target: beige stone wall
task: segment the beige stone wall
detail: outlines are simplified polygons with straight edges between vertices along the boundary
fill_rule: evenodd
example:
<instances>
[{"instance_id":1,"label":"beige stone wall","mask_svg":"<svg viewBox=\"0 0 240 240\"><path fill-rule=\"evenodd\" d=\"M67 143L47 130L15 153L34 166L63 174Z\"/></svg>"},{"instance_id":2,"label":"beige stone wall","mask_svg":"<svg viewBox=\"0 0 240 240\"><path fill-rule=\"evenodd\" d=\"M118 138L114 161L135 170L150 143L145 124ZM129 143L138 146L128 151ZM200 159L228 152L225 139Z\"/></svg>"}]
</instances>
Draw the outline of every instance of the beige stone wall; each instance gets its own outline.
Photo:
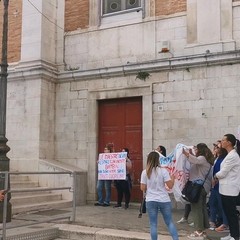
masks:
<instances>
[{"instance_id":1,"label":"beige stone wall","mask_svg":"<svg viewBox=\"0 0 240 240\"><path fill-rule=\"evenodd\" d=\"M231 6L223 6L223 14L218 19L233 19L233 38L227 46L227 42L221 42L198 44L189 46L187 42L188 20L184 8L184 1L162 2L162 9L157 1L156 10L160 17L144 19L138 16L134 19L127 20L114 16L113 26L103 24L98 28L87 31L88 21L88 11L84 11L85 17L80 14L85 20L81 21L76 14L83 7L87 7L87 1L74 1L75 5L66 0L67 13L65 20L66 31L77 30L66 35L64 42L62 33L55 39L55 25L50 24L33 10L26 0L24 8L29 18L25 18L25 48L29 49L28 36L31 32L31 40L37 37L37 41L41 46L37 51L27 51L26 62L15 66L9 71L7 114L7 136L11 150L8 154L11 160L11 168L15 170L33 170L38 169L38 162L42 159L49 161L53 159L88 172L88 200L95 200L96 167L98 136L98 131L97 101L103 99L114 99L135 96L142 96L143 102L143 162L146 154L160 143L166 146L168 153L174 148L177 143L192 144L204 142L210 145L224 134L228 132L235 134L240 121L239 65L236 52L229 51L240 47L240 30L239 26L240 12L239 3L235 2L232 15L226 14L231 12ZM60 56L64 51L64 58L67 68L55 71L54 67L46 62L39 61L41 57L45 60L55 59L55 44L49 50L46 46L50 37L52 42L61 42L61 49ZM64 9L64 5L58 6L50 1L43 0L39 4L44 3L44 12L49 13L53 21L57 15L55 11L59 11L61 26ZM148 71L152 75L145 82L136 78L137 71ZM176 7L173 13L181 13L170 16L162 16L172 14L168 11L169 3L175 3ZM169 46L170 53L162 53L161 49L164 44ZM26 20L38 17L38 28L31 22ZM203 18L205 14L198 14L198 22ZM203 4L198 5L202 7L200 13L205 13ZM35 49L34 41L30 43L31 49ZM49 38L42 36L40 30ZM231 26L227 26L226 30L231 30ZM41 45L43 39L46 45ZM34 11L32 15L28 10ZM211 54L206 54L209 49ZM69 10L74 6L74 10Z\"/></svg>"},{"instance_id":2,"label":"beige stone wall","mask_svg":"<svg viewBox=\"0 0 240 240\"><path fill-rule=\"evenodd\" d=\"M210 148L213 141L220 138L225 134L230 133L237 134L237 127L240 121L240 116L238 112L240 109L240 104L239 100L240 95L238 89L240 85L238 81L239 75L237 72L239 65L237 64L232 66L221 66L209 67L193 68L189 70L172 71L167 74L164 83L159 82L153 83L153 132L154 146L158 146L159 142L167 147L169 153L177 143L183 143L189 145L196 144L200 142L206 142ZM161 111L158 111L158 106L161 106Z\"/></svg>"},{"instance_id":3,"label":"beige stone wall","mask_svg":"<svg viewBox=\"0 0 240 240\"><path fill-rule=\"evenodd\" d=\"M41 80L41 94L40 113L41 111L39 129L40 129L39 136L39 158L41 159L54 160L55 158L55 110L56 90L56 86L55 82L45 80Z\"/></svg>"},{"instance_id":4,"label":"beige stone wall","mask_svg":"<svg viewBox=\"0 0 240 240\"><path fill-rule=\"evenodd\" d=\"M10 1L9 2L9 16L8 23L9 21L8 40L8 63L17 62L20 60L21 50L21 37L22 17L22 0L12 0ZM3 2L1 2L0 5L0 39L2 39L2 31L3 17L2 19L3 13ZM1 54L1 50L2 44L0 44L0 56Z\"/></svg>"},{"instance_id":5,"label":"beige stone wall","mask_svg":"<svg viewBox=\"0 0 240 240\"><path fill-rule=\"evenodd\" d=\"M95 199L96 166L98 139L98 133L97 129L98 125L97 104L97 100L137 96L142 96L143 102L143 156L160 143L166 147L169 154L178 143L190 145L196 144L200 142L205 142L210 147L215 140L220 138L227 133L231 133L236 134L240 119L240 105L238 99L240 99L240 94L238 90L240 86L239 79L240 75L237 70L240 66L238 63L233 65L217 66L205 66L194 68L164 71L157 71L151 72L150 78L145 81L140 80L134 75L117 76L97 78L93 77L83 80L81 79L63 83L57 84L56 119L56 157L58 161L67 163L83 169L88 172L88 200ZM146 159L143 157L144 165Z\"/></svg>"},{"instance_id":6,"label":"beige stone wall","mask_svg":"<svg viewBox=\"0 0 240 240\"><path fill-rule=\"evenodd\" d=\"M56 120L55 135L55 144L56 148L55 155L55 159L64 162L73 166L81 167L83 169L87 170L87 140L87 124L88 120L87 115L87 95L88 95L86 87L87 81L82 81L84 82L58 84L56 90L56 115L55 122ZM81 86L80 89L75 86Z\"/></svg>"},{"instance_id":7,"label":"beige stone wall","mask_svg":"<svg viewBox=\"0 0 240 240\"><path fill-rule=\"evenodd\" d=\"M79 1L75 0L67 0L65 4L66 4L65 19L65 30L66 32L73 31L79 29L85 29L89 27L89 19L94 17L89 15L90 5L90 0L83 0ZM186 11L186 0L164 0L158 1L160 0L155 0L155 3L152 2L146 3L151 5L149 9L155 8L155 16L168 15L172 14ZM96 8L94 13L93 11L93 14L99 14L100 11ZM97 5L96 5L97 8L101 6Z\"/></svg>"},{"instance_id":8,"label":"beige stone wall","mask_svg":"<svg viewBox=\"0 0 240 240\"><path fill-rule=\"evenodd\" d=\"M7 118L6 129L6 136L9 140L8 144L11 149L8 154L9 158L11 159L11 163L10 167L14 170L25 171L35 171L37 170L39 155L39 141L41 105L41 80L33 79L26 81L23 79L19 81L8 81L7 108L7 113L6 120Z\"/></svg>"}]
</instances>

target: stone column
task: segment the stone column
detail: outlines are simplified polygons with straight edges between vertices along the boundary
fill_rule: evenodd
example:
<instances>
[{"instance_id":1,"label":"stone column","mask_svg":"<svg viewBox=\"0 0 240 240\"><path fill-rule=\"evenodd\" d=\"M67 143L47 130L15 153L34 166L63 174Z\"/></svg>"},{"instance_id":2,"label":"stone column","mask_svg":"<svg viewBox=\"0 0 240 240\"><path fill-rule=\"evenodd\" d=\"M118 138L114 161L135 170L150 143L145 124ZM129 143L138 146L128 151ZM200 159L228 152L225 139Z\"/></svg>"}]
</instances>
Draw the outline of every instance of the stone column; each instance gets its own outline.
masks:
<instances>
[{"instance_id":1,"label":"stone column","mask_svg":"<svg viewBox=\"0 0 240 240\"><path fill-rule=\"evenodd\" d=\"M50 0L39 0L31 1L23 0L23 4L22 9L23 13L22 26L22 34L21 57L21 62L26 62L40 60L55 64L59 64L63 62L63 51L64 21L64 9L65 5L64 1Z\"/></svg>"}]
</instances>

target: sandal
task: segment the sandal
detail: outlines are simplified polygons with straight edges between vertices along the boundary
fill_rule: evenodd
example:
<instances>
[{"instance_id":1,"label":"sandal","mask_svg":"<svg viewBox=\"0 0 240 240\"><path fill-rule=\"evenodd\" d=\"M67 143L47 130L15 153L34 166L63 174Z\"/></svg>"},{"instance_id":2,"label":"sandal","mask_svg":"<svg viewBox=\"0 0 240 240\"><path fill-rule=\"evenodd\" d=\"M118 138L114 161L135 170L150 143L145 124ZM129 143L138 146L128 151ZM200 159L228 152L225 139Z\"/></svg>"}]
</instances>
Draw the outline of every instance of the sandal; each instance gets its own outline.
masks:
<instances>
[{"instance_id":1,"label":"sandal","mask_svg":"<svg viewBox=\"0 0 240 240\"><path fill-rule=\"evenodd\" d=\"M204 232L202 231L203 232L196 231L195 232L189 235L188 238L194 240L203 240L206 236Z\"/></svg>"}]
</instances>

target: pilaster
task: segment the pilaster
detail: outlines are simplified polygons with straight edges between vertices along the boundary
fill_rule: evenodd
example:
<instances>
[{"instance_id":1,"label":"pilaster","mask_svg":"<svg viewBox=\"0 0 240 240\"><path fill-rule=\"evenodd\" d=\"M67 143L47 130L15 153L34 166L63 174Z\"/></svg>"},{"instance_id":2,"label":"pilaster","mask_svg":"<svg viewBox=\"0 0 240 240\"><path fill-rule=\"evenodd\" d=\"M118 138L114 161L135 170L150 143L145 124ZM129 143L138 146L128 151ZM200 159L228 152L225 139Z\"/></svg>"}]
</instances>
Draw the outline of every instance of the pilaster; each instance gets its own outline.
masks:
<instances>
[{"instance_id":1,"label":"pilaster","mask_svg":"<svg viewBox=\"0 0 240 240\"><path fill-rule=\"evenodd\" d=\"M31 2L26 0L23 0L23 4L22 9L23 12L22 17L22 28L21 51L21 62L27 62L32 61L41 60L55 64L59 64L63 62L63 47L64 25L64 4L62 1L52 0L36 0Z\"/></svg>"},{"instance_id":2,"label":"pilaster","mask_svg":"<svg viewBox=\"0 0 240 240\"><path fill-rule=\"evenodd\" d=\"M230 0L210 0L212 1L204 0L199 1L195 0L187 0L187 41L188 45L187 48L190 54L198 54L207 51L208 53L213 52L217 52L230 51L235 50L235 43L233 40L233 24L232 1ZM191 48L195 48L194 50Z\"/></svg>"}]
</instances>

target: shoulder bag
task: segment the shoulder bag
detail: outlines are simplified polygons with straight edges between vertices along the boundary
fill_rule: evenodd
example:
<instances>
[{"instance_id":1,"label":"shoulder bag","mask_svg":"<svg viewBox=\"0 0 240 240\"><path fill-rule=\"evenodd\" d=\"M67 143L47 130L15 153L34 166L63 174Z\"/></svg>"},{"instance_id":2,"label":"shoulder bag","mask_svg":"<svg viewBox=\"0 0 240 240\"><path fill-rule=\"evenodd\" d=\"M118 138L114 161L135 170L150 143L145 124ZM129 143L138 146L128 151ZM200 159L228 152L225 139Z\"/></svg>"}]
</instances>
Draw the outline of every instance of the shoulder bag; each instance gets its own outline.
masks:
<instances>
[{"instance_id":1,"label":"shoulder bag","mask_svg":"<svg viewBox=\"0 0 240 240\"><path fill-rule=\"evenodd\" d=\"M210 168L203 182L204 183L198 184L200 183L190 181L188 180L184 187L182 191L182 198L187 201L191 203L197 203L200 197L201 191L206 180L210 172L211 168L211 165Z\"/></svg>"}]
</instances>

